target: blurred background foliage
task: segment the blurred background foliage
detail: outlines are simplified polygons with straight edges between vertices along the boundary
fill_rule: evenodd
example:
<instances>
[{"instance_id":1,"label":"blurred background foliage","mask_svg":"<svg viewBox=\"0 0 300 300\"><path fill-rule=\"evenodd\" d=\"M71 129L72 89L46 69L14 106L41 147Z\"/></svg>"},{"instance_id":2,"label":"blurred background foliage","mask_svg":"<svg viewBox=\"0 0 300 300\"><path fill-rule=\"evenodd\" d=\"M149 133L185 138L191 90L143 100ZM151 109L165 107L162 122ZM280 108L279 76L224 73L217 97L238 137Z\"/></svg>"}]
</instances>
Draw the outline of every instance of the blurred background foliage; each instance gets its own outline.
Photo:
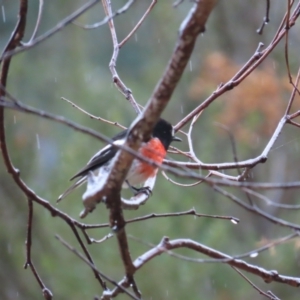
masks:
<instances>
[{"instance_id":1,"label":"blurred background foliage","mask_svg":"<svg viewBox=\"0 0 300 300\"><path fill-rule=\"evenodd\" d=\"M107 25L93 30L85 30L74 25L70 25L36 47L13 58L8 81L8 89L14 96L28 105L62 116L111 136L118 132L118 128L91 119L60 99L66 97L93 114L128 126L135 116L133 109L113 85L108 65L112 54L112 43ZM267 60L240 85L222 96L202 114L194 130L193 136L197 155L204 162L234 161L229 135L217 123L225 124L235 136L239 160L244 160L260 154L284 112L291 91L284 60L284 43L280 43ZM286 8L285 0L271 1L270 22L261 36L256 33L265 15L265 1L246 1L236 0L228 2L223 0L218 3L207 25L206 32L199 39L189 65L164 114L165 118L175 124L214 91L219 84L230 79L255 51L259 42L268 44L277 30ZM153 195L146 205L135 211L125 212L127 219L151 213L175 212L195 208L199 213L231 215L242 219L238 227L227 221L191 217L163 218L127 225L127 233L142 241L157 244L164 235L173 238L190 238L231 255L237 255L264 245L271 240L288 234L289 230L277 226L238 207L203 184L192 188L179 188L159 176ZM6 110L7 141L13 163L19 170L24 181L40 195L54 204L58 196L69 184L68 179L104 144L64 126L30 115ZM227 265L217 264L198 264L184 261L162 254L144 266L136 275L136 281L145 299L262 299L255 290ZM192 4L187 0L175 10L171 1L158 1L154 9L137 32L121 50L117 64L119 75L142 106L147 102L166 65L177 38L177 29ZM34 220L32 256L40 275L57 299L91 299L93 295L101 294L101 290L90 269L59 243L53 236L58 233L73 246L79 248L71 230L62 220L53 217L44 209L34 204ZM43 299L40 289L30 270L24 270L27 211L26 200L7 173L0 159L0 241L0 299ZM277 181L299 180L299 136L296 128L286 127L270 154L268 162L255 168L251 175L255 181ZM299 276L299 241L295 240L246 261L293 276ZM100 245L95 244L88 246L99 270L118 281L124 275L116 242L113 238ZM51 28L85 2L77 0L53 1L44 2L44 11L39 35ZM0 4L2 11L0 19L0 45L3 49L17 21L18 1L2 0ZM144 13L150 1L137 1L129 11L115 19L119 40L125 37ZM264 284L260 278L246 274L264 290L270 289L281 299L299 299L299 290L278 283ZM76 192L59 204L59 208L76 219L82 209L81 197L83 189ZM289 57L293 73L299 65L299 24L289 34ZM277 203L299 203L298 191L276 191L263 193ZM104 15L100 3L77 20L83 25L100 21ZM29 1L28 23L24 42L31 36L38 10L38 1ZM292 222L299 220L297 211L284 211L258 203L268 212ZM103 204L84 220L89 223L108 222L108 213ZM149 247L131 238L130 247L133 259L145 252ZM89 231L91 237L100 238L109 233L108 229ZM203 256L186 250L177 252L197 258ZM112 1L115 9L121 7L126 1ZM184 141L179 147L188 149ZM123 294L117 299L128 299ZM245 195L237 193L244 200Z\"/></svg>"}]
</instances>

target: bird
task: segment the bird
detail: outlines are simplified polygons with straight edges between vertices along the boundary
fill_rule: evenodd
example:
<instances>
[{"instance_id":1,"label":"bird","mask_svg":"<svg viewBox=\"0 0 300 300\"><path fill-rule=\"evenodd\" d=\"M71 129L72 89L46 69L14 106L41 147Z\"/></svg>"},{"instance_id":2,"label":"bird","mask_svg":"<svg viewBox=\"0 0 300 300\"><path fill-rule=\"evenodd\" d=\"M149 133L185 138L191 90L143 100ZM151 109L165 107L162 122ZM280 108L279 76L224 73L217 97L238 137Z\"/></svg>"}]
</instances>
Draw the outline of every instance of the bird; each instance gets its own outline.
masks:
<instances>
[{"instance_id":1,"label":"bird","mask_svg":"<svg viewBox=\"0 0 300 300\"><path fill-rule=\"evenodd\" d=\"M112 162L119 149L119 148L115 146L120 146L124 144L129 130L127 129L115 135L112 139L113 143L107 145L90 158L86 166L79 170L70 180L77 179L77 181L58 197L57 202L59 202L75 189L87 181L88 174L91 172L95 173L96 172L98 176L105 172L108 173L112 166ZM170 144L174 141L182 141L179 137L175 136L175 131L172 125L167 121L161 118L160 118L154 127L150 139L143 142L138 152L143 156L159 164L163 162ZM149 179L156 176L158 171L158 167L149 164L136 158L135 157L127 174L126 179L122 186L124 188L129 188L133 191L135 195L141 192L152 193L152 191L147 187L137 188L136 186L142 184Z\"/></svg>"}]
</instances>

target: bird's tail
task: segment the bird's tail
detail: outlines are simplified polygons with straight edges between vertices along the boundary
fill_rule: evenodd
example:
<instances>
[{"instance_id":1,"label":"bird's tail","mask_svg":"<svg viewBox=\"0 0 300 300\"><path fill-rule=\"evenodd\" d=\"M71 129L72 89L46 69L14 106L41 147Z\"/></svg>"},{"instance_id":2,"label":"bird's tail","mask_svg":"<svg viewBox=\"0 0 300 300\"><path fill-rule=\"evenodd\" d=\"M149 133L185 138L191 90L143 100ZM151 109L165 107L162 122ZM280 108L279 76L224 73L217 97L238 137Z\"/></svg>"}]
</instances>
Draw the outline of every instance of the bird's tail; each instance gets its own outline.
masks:
<instances>
[{"instance_id":1,"label":"bird's tail","mask_svg":"<svg viewBox=\"0 0 300 300\"><path fill-rule=\"evenodd\" d=\"M58 197L57 202L57 203L61 201L63 199L70 193L75 189L80 186L87 180L87 176L85 176L81 178L77 181L71 186L62 194Z\"/></svg>"}]
</instances>

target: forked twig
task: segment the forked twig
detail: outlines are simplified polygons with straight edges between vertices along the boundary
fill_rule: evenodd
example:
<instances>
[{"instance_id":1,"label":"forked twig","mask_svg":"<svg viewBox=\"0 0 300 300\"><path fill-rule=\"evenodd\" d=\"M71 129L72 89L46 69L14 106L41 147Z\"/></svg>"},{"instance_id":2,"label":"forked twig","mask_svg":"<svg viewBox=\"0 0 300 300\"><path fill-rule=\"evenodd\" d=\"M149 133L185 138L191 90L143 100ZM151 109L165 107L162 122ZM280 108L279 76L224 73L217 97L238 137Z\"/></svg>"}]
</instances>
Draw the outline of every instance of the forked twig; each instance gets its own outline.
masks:
<instances>
[{"instance_id":1,"label":"forked twig","mask_svg":"<svg viewBox=\"0 0 300 300\"><path fill-rule=\"evenodd\" d=\"M132 91L128 88L126 86L120 78L117 72L116 68L116 64L119 52L119 46L116 32L114 24L112 17L112 13L110 0L102 0L103 7L106 14L109 19L108 22L112 38L113 46L113 52L111 60L109 64L109 67L112 74L113 81L116 86L118 89L125 97L130 103L134 109L137 114L139 114L140 110L139 106L134 98L132 94Z\"/></svg>"},{"instance_id":2,"label":"forked twig","mask_svg":"<svg viewBox=\"0 0 300 300\"><path fill-rule=\"evenodd\" d=\"M38 30L41 22L43 10L44 4L44 0L39 0L39 7L37 19L35 27L31 37L27 43L22 43L23 46L27 46L31 44L36 36Z\"/></svg>"}]
</instances>

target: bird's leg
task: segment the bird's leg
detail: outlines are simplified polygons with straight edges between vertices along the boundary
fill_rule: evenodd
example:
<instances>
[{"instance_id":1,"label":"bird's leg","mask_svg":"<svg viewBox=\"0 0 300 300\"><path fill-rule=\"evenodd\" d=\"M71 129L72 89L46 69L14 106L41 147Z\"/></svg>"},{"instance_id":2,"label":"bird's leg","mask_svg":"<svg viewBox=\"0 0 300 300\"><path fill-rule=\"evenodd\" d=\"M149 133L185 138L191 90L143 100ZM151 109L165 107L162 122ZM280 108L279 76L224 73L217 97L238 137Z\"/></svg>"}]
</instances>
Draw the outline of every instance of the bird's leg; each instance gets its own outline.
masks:
<instances>
[{"instance_id":1,"label":"bird's leg","mask_svg":"<svg viewBox=\"0 0 300 300\"><path fill-rule=\"evenodd\" d=\"M149 186L138 188L131 185L128 181L129 180L125 180L125 181L128 186L132 191L134 195L135 196L141 193L145 193L148 196L152 195L152 192L150 187Z\"/></svg>"}]
</instances>

